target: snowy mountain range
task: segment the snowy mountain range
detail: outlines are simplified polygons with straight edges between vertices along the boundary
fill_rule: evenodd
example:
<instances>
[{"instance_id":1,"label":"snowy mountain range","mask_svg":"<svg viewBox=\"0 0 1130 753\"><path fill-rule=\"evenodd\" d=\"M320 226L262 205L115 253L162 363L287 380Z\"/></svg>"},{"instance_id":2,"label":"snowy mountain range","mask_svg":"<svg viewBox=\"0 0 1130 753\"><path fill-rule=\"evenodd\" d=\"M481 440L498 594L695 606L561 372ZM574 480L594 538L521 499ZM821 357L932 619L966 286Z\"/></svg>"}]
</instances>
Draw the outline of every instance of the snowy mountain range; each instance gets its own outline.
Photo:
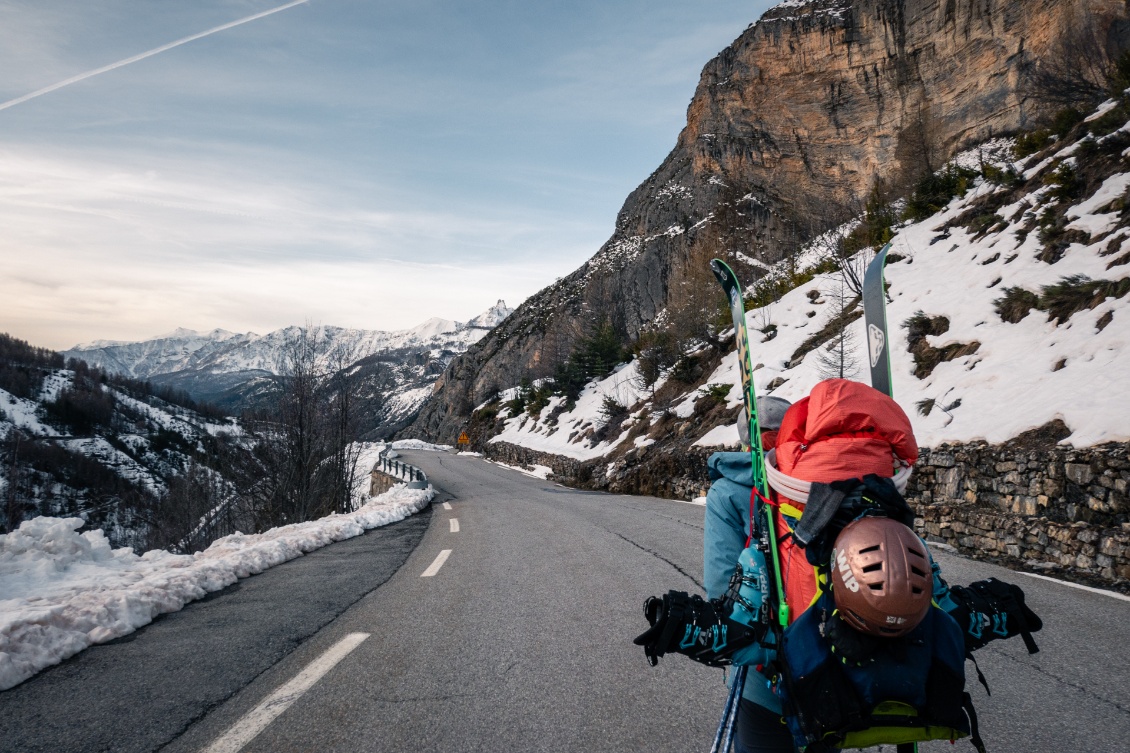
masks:
<instances>
[{"instance_id":1,"label":"snowy mountain range","mask_svg":"<svg viewBox=\"0 0 1130 753\"><path fill-rule=\"evenodd\" d=\"M148 340L136 342L99 341L78 345L62 353L67 358L78 358L107 371L185 390L195 399L211 402L233 411L253 405L265 386L279 374L287 344L301 331L294 325L265 334L235 333L220 329L205 333L182 329ZM366 433L371 436L385 434L412 416L450 360L470 347L513 311L502 300L466 323L433 317L411 329L392 332L317 326L317 336L326 342L326 353L346 353L352 377L364 381L368 411L365 417Z\"/></svg>"},{"instance_id":2,"label":"snowy mountain range","mask_svg":"<svg viewBox=\"0 0 1130 753\"><path fill-rule=\"evenodd\" d=\"M161 336L139 342L99 341L76 345L62 354L67 358L74 357L109 371L140 379L189 371L224 373L259 371L277 374L284 346L299 328L292 326L261 335L253 333L233 333L219 328L205 333L182 328ZM512 310L501 300L480 315L464 323L434 317L410 329L391 332L322 326L317 329L333 346L346 347L360 359L379 352L406 349L463 351L509 315Z\"/></svg>"}]
</instances>

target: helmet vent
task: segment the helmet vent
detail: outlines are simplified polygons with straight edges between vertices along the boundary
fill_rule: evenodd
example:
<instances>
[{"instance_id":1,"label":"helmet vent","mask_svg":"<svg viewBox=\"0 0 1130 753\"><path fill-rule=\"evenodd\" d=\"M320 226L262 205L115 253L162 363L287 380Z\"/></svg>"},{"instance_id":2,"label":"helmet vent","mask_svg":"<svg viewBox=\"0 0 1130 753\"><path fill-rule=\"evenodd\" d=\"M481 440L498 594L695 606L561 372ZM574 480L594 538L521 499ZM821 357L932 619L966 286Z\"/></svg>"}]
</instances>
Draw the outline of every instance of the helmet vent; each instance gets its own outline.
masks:
<instances>
[{"instance_id":1,"label":"helmet vent","mask_svg":"<svg viewBox=\"0 0 1130 753\"><path fill-rule=\"evenodd\" d=\"M881 591L884 587L884 583L880 582L881 583L874 583L868 584L869 588L874 591Z\"/></svg>"},{"instance_id":2,"label":"helmet vent","mask_svg":"<svg viewBox=\"0 0 1130 753\"><path fill-rule=\"evenodd\" d=\"M881 548L879 544L874 545L860 549L859 552L861 554L877 551Z\"/></svg>"},{"instance_id":3,"label":"helmet vent","mask_svg":"<svg viewBox=\"0 0 1130 753\"><path fill-rule=\"evenodd\" d=\"M913 574L923 578L927 577L925 571L911 564L911 570Z\"/></svg>"},{"instance_id":4,"label":"helmet vent","mask_svg":"<svg viewBox=\"0 0 1130 753\"><path fill-rule=\"evenodd\" d=\"M919 594L923 593L923 589L921 587L917 586L912 586L911 589L913 594Z\"/></svg>"},{"instance_id":5,"label":"helmet vent","mask_svg":"<svg viewBox=\"0 0 1130 753\"><path fill-rule=\"evenodd\" d=\"M877 562L861 567L861 572L868 573L880 570L882 570L883 565L882 562Z\"/></svg>"},{"instance_id":6,"label":"helmet vent","mask_svg":"<svg viewBox=\"0 0 1130 753\"><path fill-rule=\"evenodd\" d=\"M924 554L920 551L914 548L908 547L907 550L909 553L921 559L925 559Z\"/></svg>"}]
</instances>

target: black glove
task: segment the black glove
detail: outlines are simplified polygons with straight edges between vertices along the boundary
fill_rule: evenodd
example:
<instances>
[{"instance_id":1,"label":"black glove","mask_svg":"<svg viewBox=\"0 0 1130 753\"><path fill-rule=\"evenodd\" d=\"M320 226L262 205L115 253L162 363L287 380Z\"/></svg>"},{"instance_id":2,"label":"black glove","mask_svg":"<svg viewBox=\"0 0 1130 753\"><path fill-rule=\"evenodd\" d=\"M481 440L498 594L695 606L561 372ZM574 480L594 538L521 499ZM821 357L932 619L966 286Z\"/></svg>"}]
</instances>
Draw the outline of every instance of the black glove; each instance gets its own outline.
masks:
<instances>
[{"instance_id":1,"label":"black glove","mask_svg":"<svg viewBox=\"0 0 1130 753\"><path fill-rule=\"evenodd\" d=\"M666 652L680 653L709 666L724 666L730 664L732 655L739 650L753 644L757 639L757 631L724 617L729 613L729 604L720 600L706 601L699 596L670 590L664 597L649 597L644 604L644 613L652 627L634 639L633 643L644 647L649 662L653 667Z\"/></svg>"},{"instance_id":2,"label":"black glove","mask_svg":"<svg viewBox=\"0 0 1130 753\"><path fill-rule=\"evenodd\" d=\"M963 632L967 653L977 649L993 640L1021 635L1030 654L1039 650L1031 634L1042 629L1042 620L1026 605L1023 590L1018 586L990 578L966 586L951 586L949 592L949 599L944 599L939 603L957 622Z\"/></svg>"}]
</instances>

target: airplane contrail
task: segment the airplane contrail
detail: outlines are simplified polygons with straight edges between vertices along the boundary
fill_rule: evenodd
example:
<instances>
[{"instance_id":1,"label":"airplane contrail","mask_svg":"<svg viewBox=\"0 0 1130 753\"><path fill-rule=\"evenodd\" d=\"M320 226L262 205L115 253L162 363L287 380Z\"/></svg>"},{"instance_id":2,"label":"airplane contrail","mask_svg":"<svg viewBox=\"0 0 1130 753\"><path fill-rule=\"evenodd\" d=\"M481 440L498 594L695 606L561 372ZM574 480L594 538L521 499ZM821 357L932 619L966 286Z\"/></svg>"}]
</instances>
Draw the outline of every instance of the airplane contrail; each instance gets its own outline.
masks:
<instances>
[{"instance_id":1,"label":"airplane contrail","mask_svg":"<svg viewBox=\"0 0 1130 753\"><path fill-rule=\"evenodd\" d=\"M0 103L0 111L72 84L144 59L168 50L216 33L241 25L308 2L310 0L295 0L278 7L249 16L178 40L120 61L80 74L17 98Z\"/></svg>"}]
</instances>

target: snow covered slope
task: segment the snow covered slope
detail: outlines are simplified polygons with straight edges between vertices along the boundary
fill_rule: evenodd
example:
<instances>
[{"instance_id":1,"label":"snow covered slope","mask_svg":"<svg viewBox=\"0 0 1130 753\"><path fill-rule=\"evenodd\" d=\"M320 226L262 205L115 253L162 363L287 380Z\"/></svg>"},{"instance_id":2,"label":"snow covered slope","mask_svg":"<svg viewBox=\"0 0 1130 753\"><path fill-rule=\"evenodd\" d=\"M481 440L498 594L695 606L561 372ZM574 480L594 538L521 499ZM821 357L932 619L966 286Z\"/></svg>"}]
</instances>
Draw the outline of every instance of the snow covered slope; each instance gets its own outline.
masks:
<instances>
[{"instance_id":1,"label":"snow covered slope","mask_svg":"<svg viewBox=\"0 0 1130 753\"><path fill-rule=\"evenodd\" d=\"M886 272L894 394L912 420L921 446L976 440L998 443L1058 420L1068 427L1062 443L1079 447L1130 439L1130 193L1130 122L1110 124L1111 115L1127 120L1126 104L1108 103L1063 139L1024 159L1013 160L1013 140L996 140L959 156L948 170L967 169L967 190L925 220L897 224ZM704 380L673 393L670 384L641 391L635 364L591 385L571 410L557 397L535 415L498 410L499 431L493 440L582 460L617 457L637 447L673 441L683 430L658 416L686 419L702 411L703 395L713 394L733 417L720 424L703 421L698 446L736 446L736 411L741 402L736 353L730 351ZM839 311L840 274L821 274L765 307L747 313L757 392L796 401L828 374L824 342L811 340ZM848 325L848 337L858 351L845 376L868 382L862 318ZM599 430L610 423L604 400L606 396L626 407L611 436ZM800 254L801 266L816 264L827 244L817 240ZM856 260L860 269L875 251L869 248Z\"/></svg>"},{"instance_id":2,"label":"snow covered slope","mask_svg":"<svg viewBox=\"0 0 1130 753\"><path fill-rule=\"evenodd\" d=\"M41 387L31 397L20 397L0 387L0 495L9 506L4 516L15 512L20 520L39 515L79 516L92 525L102 526L114 542L132 544L145 524L135 520L139 510L161 498L169 489L170 481L215 452L217 444L239 436L241 429L233 422L207 416L118 382L102 382L97 376L56 368L45 375Z\"/></svg>"}]
</instances>

